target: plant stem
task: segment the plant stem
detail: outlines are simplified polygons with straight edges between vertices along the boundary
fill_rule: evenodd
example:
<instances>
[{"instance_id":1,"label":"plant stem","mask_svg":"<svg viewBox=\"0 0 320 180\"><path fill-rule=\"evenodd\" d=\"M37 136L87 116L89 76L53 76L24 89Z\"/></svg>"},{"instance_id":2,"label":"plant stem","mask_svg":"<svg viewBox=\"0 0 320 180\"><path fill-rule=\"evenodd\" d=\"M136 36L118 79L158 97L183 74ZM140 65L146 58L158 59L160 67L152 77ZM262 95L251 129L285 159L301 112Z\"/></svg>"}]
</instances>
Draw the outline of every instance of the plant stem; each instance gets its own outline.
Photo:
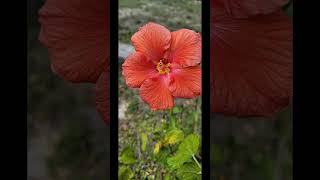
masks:
<instances>
[{"instance_id":1,"label":"plant stem","mask_svg":"<svg viewBox=\"0 0 320 180\"><path fill-rule=\"evenodd\" d=\"M193 132L196 133L198 128L197 126L199 118L199 114L200 110L199 103L200 105L199 99L196 99L196 104L194 113L195 111L196 113L191 115L195 116L194 117L193 126Z\"/></svg>"},{"instance_id":2,"label":"plant stem","mask_svg":"<svg viewBox=\"0 0 320 180\"><path fill-rule=\"evenodd\" d=\"M197 160L194 154L192 156L194 161L195 161L199 168L201 169L201 165L200 164Z\"/></svg>"},{"instance_id":3,"label":"plant stem","mask_svg":"<svg viewBox=\"0 0 320 180\"><path fill-rule=\"evenodd\" d=\"M173 109L170 109L169 112L169 116L170 126L174 128L175 126L176 128L176 120L173 114Z\"/></svg>"}]
</instances>

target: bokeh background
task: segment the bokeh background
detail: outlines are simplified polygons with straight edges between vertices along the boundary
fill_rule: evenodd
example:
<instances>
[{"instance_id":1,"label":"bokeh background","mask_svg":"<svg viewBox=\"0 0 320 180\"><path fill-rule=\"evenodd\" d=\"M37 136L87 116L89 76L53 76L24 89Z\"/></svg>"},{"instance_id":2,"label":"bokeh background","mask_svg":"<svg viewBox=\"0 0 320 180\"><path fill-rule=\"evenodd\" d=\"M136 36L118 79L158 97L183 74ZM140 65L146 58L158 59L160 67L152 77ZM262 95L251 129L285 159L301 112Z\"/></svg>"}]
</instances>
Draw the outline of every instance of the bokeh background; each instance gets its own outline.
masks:
<instances>
[{"instance_id":1,"label":"bokeh background","mask_svg":"<svg viewBox=\"0 0 320 180\"><path fill-rule=\"evenodd\" d=\"M260 118L243 118L229 117L217 114L212 114L210 122L211 146L210 144L211 157L211 179L218 180L292 180L292 168L293 164L292 157L292 106L286 107L277 114L275 120ZM293 6L292 2L282 9L290 17L292 18Z\"/></svg>"},{"instance_id":2,"label":"bokeh background","mask_svg":"<svg viewBox=\"0 0 320 180\"><path fill-rule=\"evenodd\" d=\"M27 136L28 180L90 180L88 179L103 180L108 179L109 169L109 128L105 126L95 108L94 88L94 84L73 84L65 81L54 74L50 68L50 60L46 49L38 40L39 29L38 16L38 11L44 3L44 0L27 0L27 47L28 49L27 62L28 79L27 77L28 88L27 97L28 95Z\"/></svg>"}]
</instances>

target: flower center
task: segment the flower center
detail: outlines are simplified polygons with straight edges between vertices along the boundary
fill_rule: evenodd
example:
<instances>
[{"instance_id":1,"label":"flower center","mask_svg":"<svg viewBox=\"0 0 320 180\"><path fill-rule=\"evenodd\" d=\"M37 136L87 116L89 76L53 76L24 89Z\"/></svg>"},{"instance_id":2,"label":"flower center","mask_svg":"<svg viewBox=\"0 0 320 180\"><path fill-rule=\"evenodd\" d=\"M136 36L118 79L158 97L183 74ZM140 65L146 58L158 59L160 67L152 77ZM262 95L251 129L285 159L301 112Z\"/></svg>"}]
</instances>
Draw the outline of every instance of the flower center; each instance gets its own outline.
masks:
<instances>
[{"instance_id":1,"label":"flower center","mask_svg":"<svg viewBox=\"0 0 320 180\"><path fill-rule=\"evenodd\" d=\"M170 72L170 68L171 64L170 63L164 64L162 60L159 60L161 61L157 64L156 69L158 70L159 74L168 74Z\"/></svg>"}]
</instances>

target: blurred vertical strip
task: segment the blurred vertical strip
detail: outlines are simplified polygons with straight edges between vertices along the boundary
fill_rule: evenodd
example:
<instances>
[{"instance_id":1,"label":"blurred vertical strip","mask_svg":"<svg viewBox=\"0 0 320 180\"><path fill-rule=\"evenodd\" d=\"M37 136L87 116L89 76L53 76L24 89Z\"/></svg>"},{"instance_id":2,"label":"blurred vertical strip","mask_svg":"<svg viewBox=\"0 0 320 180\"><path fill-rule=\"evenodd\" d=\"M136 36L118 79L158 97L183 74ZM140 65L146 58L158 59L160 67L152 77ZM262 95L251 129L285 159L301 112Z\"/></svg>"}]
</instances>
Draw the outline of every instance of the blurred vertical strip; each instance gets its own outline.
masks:
<instances>
[{"instance_id":1,"label":"blurred vertical strip","mask_svg":"<svg viewBox=\"0 0 320 180\"><path fill-rule=\"evenodd\" d=\"M241 179L252 180L292 180L292 174L292 65L292 22L288 16L292 17L293 6L292 1L244 0L240 1L234 0L227 1L219 0L212 0L213 4L211 11L211 39L212 43L211 48L211 80L212 86L211 95L211 159L213 172L211 176L212 179L225 180L237 180Z\"/></svg>"}]
</instances>

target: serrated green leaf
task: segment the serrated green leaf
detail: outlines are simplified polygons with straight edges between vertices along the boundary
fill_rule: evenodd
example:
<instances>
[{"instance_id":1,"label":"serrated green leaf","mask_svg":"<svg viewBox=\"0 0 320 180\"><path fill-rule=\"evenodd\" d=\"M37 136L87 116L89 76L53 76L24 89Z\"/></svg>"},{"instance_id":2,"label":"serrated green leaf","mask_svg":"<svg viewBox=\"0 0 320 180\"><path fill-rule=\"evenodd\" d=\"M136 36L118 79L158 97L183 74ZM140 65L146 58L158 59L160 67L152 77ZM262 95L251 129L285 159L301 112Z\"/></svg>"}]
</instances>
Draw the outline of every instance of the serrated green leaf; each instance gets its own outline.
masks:
<instances>
[{"instance_id":1,"label":"serrated green leaf","mask_svg":"<svg viewBox=\"0 0 320 180\"><path fill-rule=\"evenodd\" d=\"M142 133L140 134L141 144L141 149L144 153L146 150L146 149L148 141L148 137L146 133Z\"/></svg>"},{"instance_id":2,"label":"serrated green leaf","mask_svg":"<svg viewBox=\"0 0 320 180\"><path fill-rule=\"evenodd\" d=\"M199 166L197 164L193 163L186 163L177 170L177 175L179 179L188 180L201 180L201 170Z\"/></svg>"},{"instance_id":3,"label":"serrated green leaf","mask_svg":"<svg viewBox=\"0 0 320 180\"><path fill-rule=\"evenodd\" d=\"M192 156L197 154L199 147L200 143L200 139L199 135L194 134L190 134L185 138L179 146L175 156L168 158L168 160L167 162L170 168L173 169L179 168L184 163L189 160Z\"/></svg>"},{"instance_id":4,"label":"serrated green leaf","mask_svg":"<svg viewBox=\"0 0 320 180\"><path fill-rule=\"evenodd\" d=\"M124 148L120 155L120 158L119 159L121 163L126 164L132 164L136 162L136 159L134 151L131 147L128 147Z\"/></svg>"},{"instance_id":5,"label":"serrated green leaf","mask_svg":"<svg viewBox=\"0 0 320 180\"><path fill-rule=\"evenodd\" d=\"M184 133L180 130L176 128L175 128L171 130L165 135L163 142L164 147L165 146L168 145L172 145L182 141L184 137Z\"/></svg>"},{"instance_id":6,"label":"serrated green leaf","mask_svg":"<svg viewBox=\"0 0 320 180\"><path fill-rule=\"evenodd\" d=\"M170 155L171 154L171 150L169 148L163 147L165 148L162 148L160 152L157 154L156 158L158 163L163 165L166 166L167 164L167 159Z\"/></svg>"},{"instance_id":7,"label":"serrated green leaf","mask_svg":"<svg viewBox=\"0 0 320 180\"><path fill-rule=\"evenodd\" d=\"M133 172L131 170L124 166L121 166L119 169L118 176L119 180L131 180L134 176Z\"/></svg>"}]
</instances>

